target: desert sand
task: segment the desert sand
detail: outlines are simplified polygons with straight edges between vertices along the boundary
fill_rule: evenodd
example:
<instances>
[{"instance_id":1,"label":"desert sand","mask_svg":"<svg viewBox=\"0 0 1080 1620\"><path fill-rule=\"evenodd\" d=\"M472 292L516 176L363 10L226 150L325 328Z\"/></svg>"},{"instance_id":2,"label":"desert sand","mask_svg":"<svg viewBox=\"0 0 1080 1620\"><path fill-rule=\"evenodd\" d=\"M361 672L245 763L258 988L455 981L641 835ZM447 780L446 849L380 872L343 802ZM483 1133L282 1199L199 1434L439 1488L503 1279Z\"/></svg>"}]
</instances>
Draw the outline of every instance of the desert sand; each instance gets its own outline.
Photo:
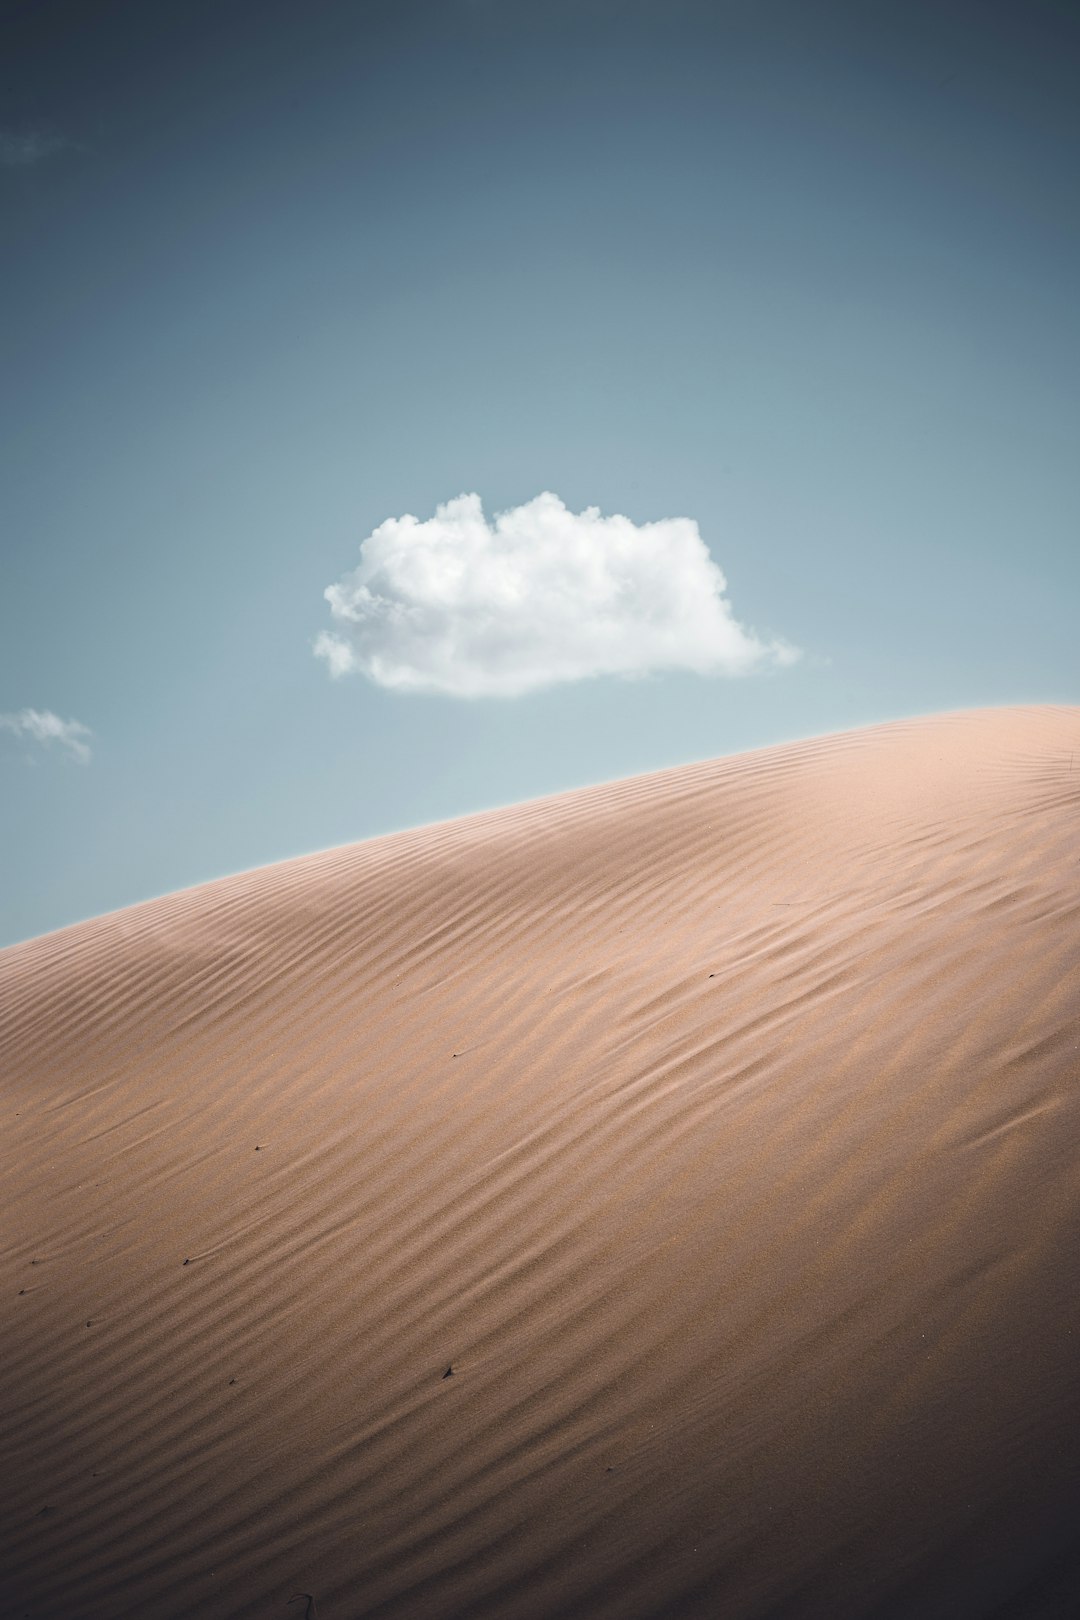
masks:
<instances>
[{"instance_id":1,"label":"desert sand","mask_svg":"<svg viewBox=\"0 0 1080 1620\"><path fill-rule=\"evenodd\" d=\"M719 759L362 843L205 885L0 952L3 1097L1 1608L33 1620L302 1617L310 1593L320 1620L536 1620L556 1616L617 1620L1075 1616L1080 1593L1080 708L1033 707L936 716Z\"/></svg>"}]
</instances>

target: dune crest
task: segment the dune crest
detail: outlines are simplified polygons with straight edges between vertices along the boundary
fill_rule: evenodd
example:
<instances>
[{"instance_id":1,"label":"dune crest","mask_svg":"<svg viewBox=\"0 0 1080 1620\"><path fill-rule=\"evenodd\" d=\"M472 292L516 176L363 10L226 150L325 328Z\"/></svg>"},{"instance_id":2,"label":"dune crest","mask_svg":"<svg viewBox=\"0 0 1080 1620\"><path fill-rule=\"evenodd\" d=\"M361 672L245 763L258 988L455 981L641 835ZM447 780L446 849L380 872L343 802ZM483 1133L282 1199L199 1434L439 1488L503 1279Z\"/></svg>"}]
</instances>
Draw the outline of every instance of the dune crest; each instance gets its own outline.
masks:
<instances>
[{"instance_id":1,"label":"dune crest","mask_svg":"<svg viewBox=\"0 0 1080 1620\"><path fill-rule=\"evenodd\" d=\"M0 952L5 1191L0 1589L7 1612L47 1620L298 1615L308 1595L321 1620L592 1620L1062 1616L1080 1611L1080 709L1043 707L940 716L757 751L370 841L185 891Z\"/></svg>"}]
</instances>

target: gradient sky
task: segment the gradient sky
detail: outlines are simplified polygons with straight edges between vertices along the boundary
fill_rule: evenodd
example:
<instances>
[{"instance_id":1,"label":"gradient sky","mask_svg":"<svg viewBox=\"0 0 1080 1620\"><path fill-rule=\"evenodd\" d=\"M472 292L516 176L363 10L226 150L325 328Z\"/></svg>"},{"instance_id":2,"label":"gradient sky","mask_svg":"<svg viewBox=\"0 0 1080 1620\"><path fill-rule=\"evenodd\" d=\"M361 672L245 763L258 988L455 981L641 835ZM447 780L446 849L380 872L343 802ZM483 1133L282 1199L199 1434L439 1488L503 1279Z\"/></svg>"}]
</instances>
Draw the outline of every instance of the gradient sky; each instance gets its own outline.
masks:
<instances>
[{"instance_id":1,"label":"gradient sky","mask_svg":"<svg viewBox=\"0 0 1080 1620\"><path fill-rule=\"evenodd\" d=\"M390 830L603 779L912 713L1015 702L1079 702L1080 12L1066 3L569 0L71 4L30 0L0 7L0 235L2 239L0 713L49 712L92 728L89 763L59 742L0 728L0 944L225 873ZM802 649L798 664L733 679L684 673L584 680L511 699L400 695L355 675L334 682L311 648L330 620L322 591L358 564L360 542L382 521L477 491L489 516L545 492L639 522L691 516L724 573L737 620Z\"/></svg>"}]
</instances>

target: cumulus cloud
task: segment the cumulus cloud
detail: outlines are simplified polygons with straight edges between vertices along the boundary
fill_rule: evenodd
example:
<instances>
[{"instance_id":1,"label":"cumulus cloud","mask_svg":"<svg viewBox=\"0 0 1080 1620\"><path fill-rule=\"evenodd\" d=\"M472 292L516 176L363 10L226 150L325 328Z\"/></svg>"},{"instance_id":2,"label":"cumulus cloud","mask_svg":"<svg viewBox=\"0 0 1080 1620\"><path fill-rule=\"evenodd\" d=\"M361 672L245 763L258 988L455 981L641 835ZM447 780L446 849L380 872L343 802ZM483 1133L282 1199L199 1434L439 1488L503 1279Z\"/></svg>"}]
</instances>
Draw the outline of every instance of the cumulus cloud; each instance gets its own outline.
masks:
<instances>
[{"instance_id":1,"label":"cumulus cloud","mask_svg":"<svg viewBox=\"0 0 1080 1620\"><path fill-rule=\"evenodd\" d=\"M63 137L52 131L36 129L22 131L0 130L0 168L15 169L24 169L33 167L64 148L67 144Z\"/></svg>"},{"instance_id":2,"label":"cumulus cloud","mask_svg":"<svg viewBox=\"0 0 1080 1620\"><path fill-rule=\"evenodd\" d=\"M52 712L26 708L18 712L0 713L0 729L47 746L58 744L80 763L88 763L91 757L90 747L83 739L92 735L90 728L75 720L63 720Z\"/></svg>"},{"instance_id":3,"label":"cumulus cloud","mask_svg":"<svg viewBox=\"0 0 1080 1620\"><path fill-rule=\"evenodd\" d=\"M411 515L385 520L362 542L360 566L324 591L336 627L317 636L314 649L335 677L358 671L383 687L408 692L437 692L457 697L514 696L553 685L605 674L635 676L662 670L689 670L704 675L735 675L794 660L799 654L781 642L766 643L737 621L725 596L726 582L691 518L670 518L638 525L623 515L603 516L595 506L575 514L553 493L544 493L487 521L478 494L464 494L438 507L434 518L422 521Z\"/></svg>"}]
</instances>

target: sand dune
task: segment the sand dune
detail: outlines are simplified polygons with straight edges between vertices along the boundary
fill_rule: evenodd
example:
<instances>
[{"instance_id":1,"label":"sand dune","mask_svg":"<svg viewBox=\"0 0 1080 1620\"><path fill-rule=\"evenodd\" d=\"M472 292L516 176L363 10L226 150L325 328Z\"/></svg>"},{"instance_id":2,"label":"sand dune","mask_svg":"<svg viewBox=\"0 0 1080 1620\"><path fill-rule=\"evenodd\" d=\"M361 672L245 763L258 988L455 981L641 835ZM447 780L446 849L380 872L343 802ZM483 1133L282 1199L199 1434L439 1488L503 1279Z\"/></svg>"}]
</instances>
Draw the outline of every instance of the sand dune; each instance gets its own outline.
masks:
<instances>
[{"instance_id":1,"label":"sand dune","mask_svg":"<svg viewBox=\"0 0 1080 1620\"><path fill-rule=\"evenodd\" d=\"M1030 708L934 717L722 759L340 849L174 895L0 952L3 1210L2 1613L37 1619L302 1616L310 1592L321 1620L468 1620L1075 1616L1080 1603L1080 709Z\"/></svg>"}]
</instances>

